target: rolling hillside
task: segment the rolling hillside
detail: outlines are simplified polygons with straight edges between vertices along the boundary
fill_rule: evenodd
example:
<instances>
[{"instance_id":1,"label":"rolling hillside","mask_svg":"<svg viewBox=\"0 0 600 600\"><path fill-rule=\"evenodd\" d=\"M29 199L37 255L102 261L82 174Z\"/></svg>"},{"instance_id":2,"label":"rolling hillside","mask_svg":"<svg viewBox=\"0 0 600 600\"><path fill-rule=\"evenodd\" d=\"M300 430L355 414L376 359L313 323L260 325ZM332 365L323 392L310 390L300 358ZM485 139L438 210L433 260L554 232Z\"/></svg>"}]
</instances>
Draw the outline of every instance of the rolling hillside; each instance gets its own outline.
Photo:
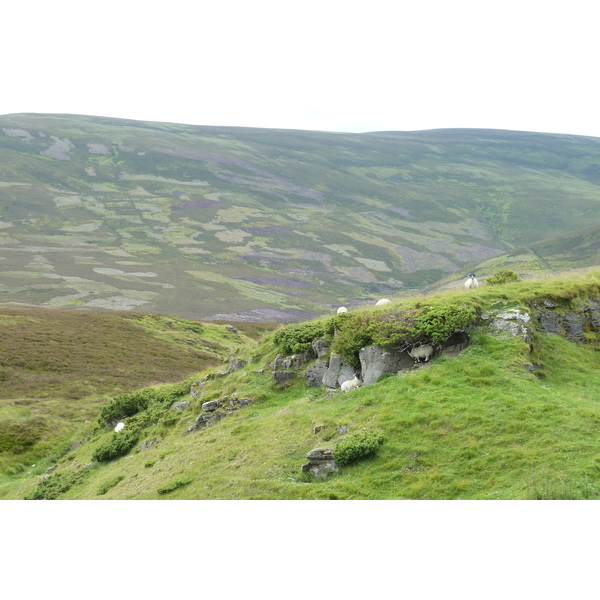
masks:
<instances>
[{"instance_id":1,"label":"rolling hillside","mask_svg":"<svg viewBox=\"0 0 600 600\"><path fill-rule=\"evenodd\" d=\"M96 414L58 448L28 464L26 453L5 451L5 460L12 459L13 470L0 476L0 498L8 499L597 499L600 495L600 403L600 352L600 273L596 271L575 277L519 282L470 290L451 290L419 298L407 298L382 308L351 310L347 315L288 326L237 348L236 361L245 361L223 373L222 367L204 369L181 383L158 385L113 397L96 406ZM287 345L329 336L337 352L348 357L361 347L354 343L381 336L397 348L416 335L439 333L449 324L445 334L458 328L469 337L458 353L436 355L432 361L389 373L349 393L309 385L301 372L319 360L303 364L288 356L287 370L297 371L293 377L275 378ZM339 469L325 479L316 478L301 468L314 448L332 449ZM575 343L540 326L551 317L540 312L551 311L552 318L573 324L579 314L583 326ZM495 329L493 314L532 314L517 331ZM40 415L23 413L34 408L13 404L20 420L40 429ZM451 323L449 317L463 314L469 321ZM121 418L125 430L115 434L114 423Z\"/></svg>"},{"instance_id":2,"label":"rolling hillside","mask_svg":"<svg viewBox=\"0 0 600 600\"><path fill-rule=\"evenodd\" d=\"M298 321L329 313L335 305L353 306L377 297L412 293L454 274L461 278L466 269L519 248L532 248L557 271L586 266L599 255L590 228L600 227L600 140L586 137L485 130L448 130L354 134L177 125L80 116L23 114L0 117L0 302L46 307L138 311L178 315L192 319L214 319Z\"/></svg>"}]
</instances>

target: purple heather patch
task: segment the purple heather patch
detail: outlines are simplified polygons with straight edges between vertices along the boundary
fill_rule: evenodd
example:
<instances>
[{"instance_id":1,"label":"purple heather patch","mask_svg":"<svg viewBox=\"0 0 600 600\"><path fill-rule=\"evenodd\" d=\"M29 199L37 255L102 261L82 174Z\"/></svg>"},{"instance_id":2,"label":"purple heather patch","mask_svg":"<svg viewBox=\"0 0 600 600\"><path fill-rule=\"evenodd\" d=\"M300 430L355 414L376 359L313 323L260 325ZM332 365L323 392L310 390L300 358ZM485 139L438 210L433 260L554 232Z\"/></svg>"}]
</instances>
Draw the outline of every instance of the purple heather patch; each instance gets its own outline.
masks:
<instances>
[{"instance_id":1,"label":"purple heather patch","mask_svg":"<svg viewBox=\"0 0 600 600\"><path fill-rule=\"evenodd\" d=\"M273 286L277 287L300 288L315 287L315 284L305 281L296 279L280 278L247 278L244 277L235 279L247 281L255 284Z\"/></svg>"},{"instance_id":2,"label":"purple heather patch","mask_svg":"<svg viewBox=\"0 0 600 600\"><path fill-rule=\"evenodd\" d=\"M214 200L204 199L202 200L197 200L183 201L180 205L172 207L172 210L182 210L211 207L219 204L219 202Z\"/></svg>"}]
</instances>

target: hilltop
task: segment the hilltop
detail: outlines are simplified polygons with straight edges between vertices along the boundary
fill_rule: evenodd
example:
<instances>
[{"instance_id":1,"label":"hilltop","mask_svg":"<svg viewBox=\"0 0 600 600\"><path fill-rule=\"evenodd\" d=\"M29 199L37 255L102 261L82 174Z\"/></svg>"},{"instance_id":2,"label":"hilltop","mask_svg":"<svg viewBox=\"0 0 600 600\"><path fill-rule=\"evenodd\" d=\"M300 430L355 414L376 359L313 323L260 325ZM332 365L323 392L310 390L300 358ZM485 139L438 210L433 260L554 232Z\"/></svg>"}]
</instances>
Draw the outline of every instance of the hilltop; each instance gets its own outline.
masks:
<instances>
[{"instance_id":1,"label":"hilltop","mask_svg":"<svg viewBox=\"0 0 600 600\"><path fill-rule=\"evenodd\" d=\"M198 320L300 321L327 314L337 305L356 306L380 296L413 294L449 278L455 281L475 267L483 277L505 264L524 273L541 269L558 272L600 263L596 232L600 224L600 140L589 137L488 130L446 130L352 134L225 127L204 127L69 115L16 114L0 117L0 260L4 266L0 283L0 302L66 309L75 308L158 313Z\"/></svg>"},{"instance_id":2,"label":"hilltop","mask_svg":"<svg viewBox=\"0 0 600 600\"><path fill-rule=\"evenodd\" d=\"M138 499L596 499L600 494L600 457L596 443L600 432L600 271L571 276L485 285L473 290L448 290L425 296L397 300L381 308L365 307L339 315L281 327L238 347L225 365L210 367L178 383L157 385L112 397L100 407L96 419L79 430L60 456L49 456L1 481L0 494L3 498ZM348 393L340 393L338 382L326 388L311 376L320 369L361 369L365 385ZM331 449L339 469L322 480L301 468L314 448ZM403 364L398 373L393 365L366 386L366 358L376 346ZM436 347L432 361L420 364L406 363L407 348L427 342ZM119 418L126 425L121 433L112 430Z\"/></svg>"}]
</instances>

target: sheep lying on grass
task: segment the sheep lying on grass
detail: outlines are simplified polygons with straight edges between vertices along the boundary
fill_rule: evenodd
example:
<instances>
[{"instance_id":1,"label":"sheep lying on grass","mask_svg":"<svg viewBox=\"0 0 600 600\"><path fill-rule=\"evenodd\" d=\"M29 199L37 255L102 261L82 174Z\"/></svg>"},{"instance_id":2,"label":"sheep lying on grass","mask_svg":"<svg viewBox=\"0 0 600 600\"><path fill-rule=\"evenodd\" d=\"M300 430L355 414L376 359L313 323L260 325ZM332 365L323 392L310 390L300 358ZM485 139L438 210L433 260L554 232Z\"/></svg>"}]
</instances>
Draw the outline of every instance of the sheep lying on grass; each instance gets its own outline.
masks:
<instances>
[{"instance_id":1,"label":"sheep lying on grass","mask_svg":"<svg viewBox=\"0 0 600 600\"><path fill-rule=\"evenodd\" d=\"M425 360L423 361L427 363L433 353L433 347L430 345L423 345L421 346L415 347L411 350L408 350L408 354L415 360L415 364L421 362L421 358Z\"/></svg>"},{"instance_id":2,"label":"sheep lying on grass","mask_svg":"<svg viewBox=\"0 0 600 600\"><path fill-rule=\"evenodd\" d=\"M390 303L390 300L385 298L377 301L375 306L382 306Z\"/></svg>"},{"instance_id":3,"label":"sheep lying on grass","mask_svg":"<svg viewBox=\"0 0 600 600\"><path fill-rule=\"evenodd\" d=\"M119 432L120 431L124 428L124 424L123 422L119 422L116 426L114 430L115 432Z\"/></svg>"},{"instance_id":4,"label":"sheep lying on grass","mask_svg":"<svg viewBox=\"0 0 600 600\"><path fill-rule=\"evenodd\" d=\"M479 286L479 283L475 277L475 273L470 273L467 280L465 281L464 285L466 289L469 289L474 288Z\"/></svg>"},{"instance_id":5,"label":"sheep lying on grass","mask_svg":"<svg viewBox=\"0 0 600 600\"><path fill-rule=\"evenodd\" d=\"M344 381L341 385L341 389L343 392L347 392L356 389L360 386L360 382L359 377L355 375L353 379Z\"/></svg>"},{"instance_id":6,"label":"sheep lying on grass","mask_svg":"<svg viewBox=\"0 0 600 600\"><path fill-rule=\"evenodd\" d=\"M347 313L348 312L347 308L342 306L343 307L339 307L337 311L337 314Z\"/></svg>"}]
</instances>

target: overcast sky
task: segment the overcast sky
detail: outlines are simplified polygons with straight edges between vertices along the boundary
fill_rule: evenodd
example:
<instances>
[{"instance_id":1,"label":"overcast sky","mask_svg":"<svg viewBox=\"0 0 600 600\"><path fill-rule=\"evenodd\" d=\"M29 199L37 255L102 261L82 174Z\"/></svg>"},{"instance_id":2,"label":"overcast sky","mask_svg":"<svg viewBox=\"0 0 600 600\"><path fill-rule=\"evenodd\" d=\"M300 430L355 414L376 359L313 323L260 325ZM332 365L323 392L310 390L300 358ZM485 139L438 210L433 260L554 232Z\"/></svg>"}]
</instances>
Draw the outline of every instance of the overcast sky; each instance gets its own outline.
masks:
<instances>
[{"instance_id":1,"label":"overcast sky","mask_svg":"<svg viewBox=\"0 0 600 600\"><path fill-rule=\"evenodd\" d=\"M27 112L83 114L192 124L304 129L351 132L477 127L600 136L597 22L593 1L485 0L307 0L287 2L280 0L171 0L167 1L107 0L92 3L79 0L11 0L2 8L0 47L2 58L0 114Z\"/></svg>"}]
</instances>

